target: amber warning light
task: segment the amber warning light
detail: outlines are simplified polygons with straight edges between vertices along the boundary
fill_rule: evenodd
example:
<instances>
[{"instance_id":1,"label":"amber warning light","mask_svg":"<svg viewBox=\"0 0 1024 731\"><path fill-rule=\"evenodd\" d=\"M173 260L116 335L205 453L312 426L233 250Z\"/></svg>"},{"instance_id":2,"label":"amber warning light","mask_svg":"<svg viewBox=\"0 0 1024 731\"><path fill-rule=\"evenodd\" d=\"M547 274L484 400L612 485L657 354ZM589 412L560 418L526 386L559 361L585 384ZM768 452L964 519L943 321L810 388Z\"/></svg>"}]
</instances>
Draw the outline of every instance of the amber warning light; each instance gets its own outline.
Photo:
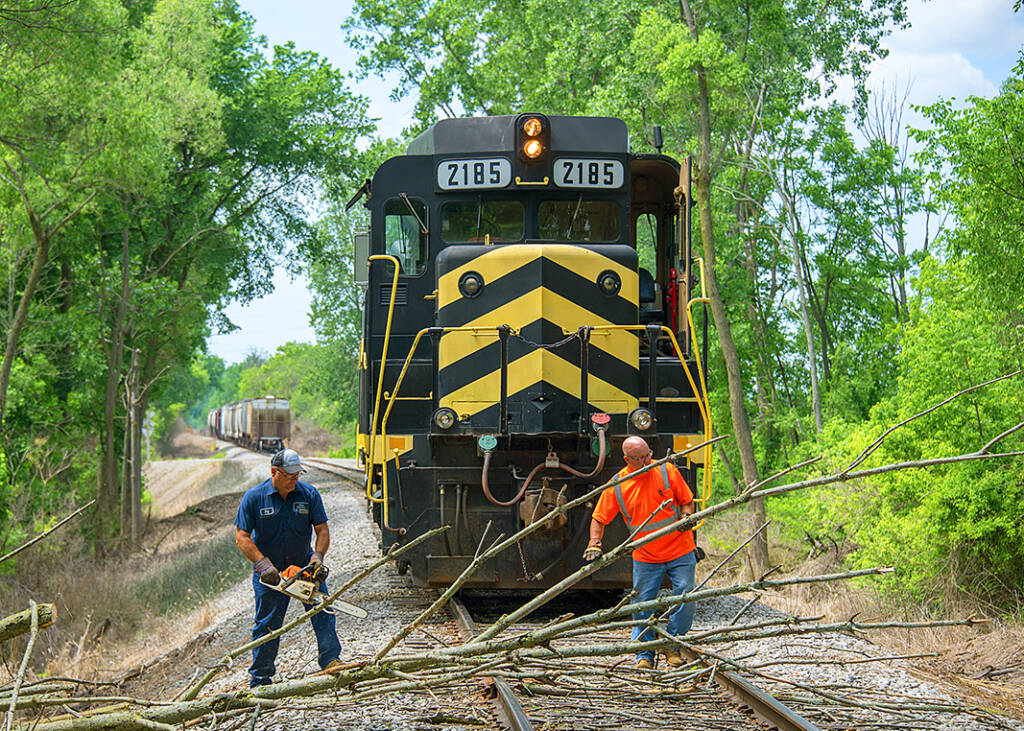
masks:
<instances>
[{"instance_id":1,"label":"amber warning light","mask_svg":"<svg viewBox=\"0 0 1024 731\"><path fill-rule=\"evenodd\" d=\"M542 132L542 123L537 117L530 117L525 120L523 124L523 131L530 137L536 137Z\"/></svg>"},{"instance_id":2,"label":"amber warning light","mask_svg":"<svg viewBox=\"0 0 1024 731\"><path fill-rule=\"evenodd\" d=\"M548 122L542 115L527 114L520 117L517 123L517 137L519 156L523 161L530 163L541 162L548 152L550 134Z\"/></svg>"}]
</instances>

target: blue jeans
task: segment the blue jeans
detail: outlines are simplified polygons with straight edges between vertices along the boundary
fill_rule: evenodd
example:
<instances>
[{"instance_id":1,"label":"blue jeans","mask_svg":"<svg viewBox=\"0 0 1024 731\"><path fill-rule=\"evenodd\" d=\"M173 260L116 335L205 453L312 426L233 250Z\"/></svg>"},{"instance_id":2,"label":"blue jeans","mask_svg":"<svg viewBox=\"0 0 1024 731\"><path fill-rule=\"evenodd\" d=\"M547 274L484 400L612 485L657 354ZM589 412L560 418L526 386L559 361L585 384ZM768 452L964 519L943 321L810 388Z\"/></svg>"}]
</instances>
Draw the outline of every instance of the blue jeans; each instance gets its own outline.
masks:
<instances>
[{"instance_id":1,"label":"blue jeans","mask_svg":"<svg viewBox=\"0 0 1024 731\"><path fill-rule=\"evenodd\" d=\"M255 619L251 638L255 640L282 626L291 597L261 584L258 576L255 572L252 579L255 596ZM331 661L339 658L341 647L337 636L335 616L322 611L311 617L311 622L318 646L318 662L321 670ZM275 671L275 661L279 646L279 637L253 649L253 661L249 671L251 677L250 687L270 684ZM321 591L329 593L326 582L322 582ZM303 604L306 609L311 609L313 605Z\"/></svg>"},{"instance_id":2,"label":"blue jeans","mask_svg":"<svg viewBox=\"0 0 1024 731\"><path fill-rule=\"evenodd\" d=\"M676 559L662 563L646 563L633 560L633 587L637 594L633 602L649 601L656 598L666 572L671 582L673 596L681 595L693 589L695 585L695 557L692 551ZM694 611L693 603L685 603L676 607L670 615L667 624L667 632L674 637L686 634L691 628ZM632 640L649 641L658 638L651 628L633 626L632 633ZM633 613L633 619L638 622L652 616L652 611ZM654 660L654 653L649 650L637 653L637 659Z\"/></svg>"}]
</instances>

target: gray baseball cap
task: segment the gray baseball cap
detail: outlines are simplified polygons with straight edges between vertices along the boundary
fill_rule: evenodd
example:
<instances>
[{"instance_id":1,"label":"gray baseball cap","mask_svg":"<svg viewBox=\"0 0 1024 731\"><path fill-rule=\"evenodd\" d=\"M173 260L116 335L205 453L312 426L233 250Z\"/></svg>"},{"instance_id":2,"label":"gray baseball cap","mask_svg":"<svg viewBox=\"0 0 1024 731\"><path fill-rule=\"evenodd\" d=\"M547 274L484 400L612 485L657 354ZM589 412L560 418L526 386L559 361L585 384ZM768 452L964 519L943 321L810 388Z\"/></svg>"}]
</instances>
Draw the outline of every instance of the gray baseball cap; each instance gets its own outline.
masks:
<instances>
[{"instance_id":1,"label":"gray baseball cap","mask_svg":"<svg viewBox=\"0 0 1024 731\"><path fill-rule=\"evenodd\" d=\"M291 449L286 449L278 452L271 458L271 466L279 467L284 471L290 474L302 473L307 471L302 466L300 457L297 452Z\"/></svg>"}]
</instances>

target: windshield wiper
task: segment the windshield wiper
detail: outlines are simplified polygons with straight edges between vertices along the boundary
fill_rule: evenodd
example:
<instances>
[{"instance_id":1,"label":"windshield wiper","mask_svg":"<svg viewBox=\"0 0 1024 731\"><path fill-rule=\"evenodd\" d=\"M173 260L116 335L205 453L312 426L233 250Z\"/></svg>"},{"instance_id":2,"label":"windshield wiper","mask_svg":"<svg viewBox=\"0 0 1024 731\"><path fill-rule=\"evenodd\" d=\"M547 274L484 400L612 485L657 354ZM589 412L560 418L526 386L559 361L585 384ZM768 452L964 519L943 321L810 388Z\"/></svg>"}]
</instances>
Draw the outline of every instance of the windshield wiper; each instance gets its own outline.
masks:
<instances>
[{"instance_id":1,"label":"windshield wiper","mask_svg":"<svg viewBox=\"0 0 1024 731\"><path fill-rule=\"evenodd\" d=\"M429 232L426 226L412 205L410 200L405 192L399 194L401 199L402 199L409 211L417 221L420 227L421 233L428 236Z\"/></svg>"},{"instance_id":2,"label":"windshield wiper","mask_svg":"<svg viewBox=\"0 0 1024 731\"><path fill-rule=\"evenodd\" d=\"M570 236L580 211L583 202L582 193L579 196L576 207L571 220L567 229L565 236L568 239Z\"/></svg>"}]
</instances>

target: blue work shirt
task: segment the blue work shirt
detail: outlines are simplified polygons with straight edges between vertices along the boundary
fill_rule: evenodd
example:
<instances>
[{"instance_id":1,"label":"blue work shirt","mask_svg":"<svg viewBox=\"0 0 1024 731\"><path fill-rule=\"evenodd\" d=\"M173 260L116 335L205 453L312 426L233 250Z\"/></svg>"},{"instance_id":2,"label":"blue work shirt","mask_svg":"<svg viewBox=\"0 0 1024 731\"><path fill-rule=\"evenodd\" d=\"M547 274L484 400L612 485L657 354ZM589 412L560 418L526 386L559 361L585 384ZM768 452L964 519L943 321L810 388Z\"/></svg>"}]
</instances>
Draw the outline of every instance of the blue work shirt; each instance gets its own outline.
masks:
<instances>
[{"instance_id":1,"label":"blue work shirt","mask_svg":"<svg viewBox=\"0 0 1024 731\"><path fill-rule=\"evenodd\" d=\"M272 563L280 572L291 565L306 566L312 553L311 543L312 527L327 522L327 517L321 496L312 485L299 481L294 490L283 499L273 485L270 478L244 493L234 523L236 527L250 534L255 545Z\"/></svg>"}]
</instances>

